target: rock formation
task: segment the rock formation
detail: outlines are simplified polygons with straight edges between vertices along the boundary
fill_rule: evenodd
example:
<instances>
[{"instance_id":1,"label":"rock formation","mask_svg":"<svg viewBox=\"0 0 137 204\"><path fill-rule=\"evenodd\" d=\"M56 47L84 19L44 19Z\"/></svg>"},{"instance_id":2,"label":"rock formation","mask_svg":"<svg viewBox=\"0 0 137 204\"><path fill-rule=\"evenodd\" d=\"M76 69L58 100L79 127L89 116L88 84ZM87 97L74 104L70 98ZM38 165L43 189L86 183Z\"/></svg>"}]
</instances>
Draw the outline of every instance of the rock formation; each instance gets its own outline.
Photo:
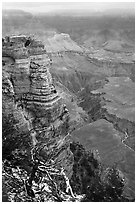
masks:
<instances>
[{"instance_id":1,"label":"rock formation","mask_svg":"<svg viewBox=\"0 0 137 204\"><path fill-rule=\"evenodd\" d=\"M46 47L47 52L51 53L52 55L57 56L57 54L61 56L63 54L66 52L71 52L82 53L83 51L81 47L75 42L71 39L69 35L64 33L58 34L56 33L54 36L46 38L46 39L44 38L43 40Z\"/></svg>"},{"instance_id":2,"label":"rock formation","mask_svg":"<svg viewBox=\"0 0 137 204\"><path fill-rule=\"evenodd\" d=\"M73 158L72 154L69 148L70 141L69 130L69 113L58 94L54 85L53 84L51 75L49 71L49 67L50 61L43 44L39 41L22 35L23 36L16 36L6 37L2 42L3 72L3 125L8 124L8 120L12 121L12 127L14 130L14 139L20 143L18 135L23 135L21 141L26 142L24 146L21 144L15 148L29 152L29 156L32 157L36 147L41 147L39 158L44 162L48 160L56 165L56 168L64 168L66 175L70 178L72 174ZM12 137L12 132L10 130L2 137Z\"/></svg>"}]
</instances>

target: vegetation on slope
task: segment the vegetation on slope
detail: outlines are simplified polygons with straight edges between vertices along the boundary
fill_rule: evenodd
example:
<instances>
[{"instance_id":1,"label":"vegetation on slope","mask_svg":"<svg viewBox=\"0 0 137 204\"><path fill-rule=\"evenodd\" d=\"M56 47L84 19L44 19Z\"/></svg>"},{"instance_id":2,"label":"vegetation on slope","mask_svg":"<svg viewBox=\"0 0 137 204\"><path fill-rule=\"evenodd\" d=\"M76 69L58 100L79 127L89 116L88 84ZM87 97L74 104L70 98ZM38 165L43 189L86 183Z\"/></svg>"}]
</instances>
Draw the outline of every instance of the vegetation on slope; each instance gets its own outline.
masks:
<instances>
[{"instance_id":1,"label":"vegetation on slope","mask_svg":"<svg viewBox=\"0 0 137 204\"><path fill-rule=\"evenodd\" d=\"M102 166L99 160L96 156L98 155L93 152L89 152L85 151L85 150L81 144L73 142L71 145L71 150L74 154L74 158L73 175L71 180L71 184L74 191L75 192L79 194L86 194L82 201L91 202L89 201L100 202L109 202L107 201L115 202L130 201L122 195L124 189L125 183L125 179L123 175L116 167L110 168L106 168Z\"/></svg>"}]
</instances>

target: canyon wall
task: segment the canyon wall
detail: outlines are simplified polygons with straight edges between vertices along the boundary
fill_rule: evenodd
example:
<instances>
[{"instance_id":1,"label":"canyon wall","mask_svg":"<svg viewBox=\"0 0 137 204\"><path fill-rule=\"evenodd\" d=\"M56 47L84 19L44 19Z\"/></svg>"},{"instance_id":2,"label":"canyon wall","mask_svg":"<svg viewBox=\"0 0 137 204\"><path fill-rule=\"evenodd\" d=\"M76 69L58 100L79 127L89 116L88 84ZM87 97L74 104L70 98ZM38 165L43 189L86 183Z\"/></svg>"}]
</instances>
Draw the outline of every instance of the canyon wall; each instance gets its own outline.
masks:
<instances>
[{"instance_id":1,"label":"canyon wall","mask_svg":"<svg viewBox=\"0 0 137 204\"><path fill-rule=\"evenodd\" d=\"M12 36L4 39L2 43L3 47L2 51L3 61L3 133L4 131L3 137L8 138L13 137L13 134L17 144L12 150L13 152L17 148L26 152L27 152L30 159L36 147L40 147L41 149L38 156L44 162L51 162L55 164L57 168L64 168L67 176L70 178L72 174L73 158L72 154L69 148L70 141L69 128L69 113L58 94L54 85L53 84L51 75L49 71L49 67L50 61L42 43L40 41L24 36ZM9 132L5 131L6 124L10 124L12 126L13 132L9 128ZM26 145L20 145L21 141ZM19 135L23 135L21 139ZM11 119L13 123L10 123Z\"/></svg>"}]
</instances>

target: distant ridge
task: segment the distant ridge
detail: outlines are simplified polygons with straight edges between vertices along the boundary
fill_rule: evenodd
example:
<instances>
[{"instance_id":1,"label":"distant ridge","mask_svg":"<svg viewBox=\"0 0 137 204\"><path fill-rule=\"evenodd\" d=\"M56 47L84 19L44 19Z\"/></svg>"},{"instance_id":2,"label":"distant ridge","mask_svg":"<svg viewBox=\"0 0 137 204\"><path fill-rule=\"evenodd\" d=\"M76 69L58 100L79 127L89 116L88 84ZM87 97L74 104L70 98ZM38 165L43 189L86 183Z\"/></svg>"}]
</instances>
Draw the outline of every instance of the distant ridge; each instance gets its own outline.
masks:
<instances>
[{"instance_id":1,"label":"distant ridge","mask_svg":"<svg viewBox=\"0 0 137 204\"><path fill-rule=\"evenodd\" d=\"M32 14L28 12L24 11L20 9L3 9L2 12L2 16L4 17L8 16L6 17L11 16L32 16Z\"/></svg>"},{"instance_id":2,"label":"distant ridge","mask_svg":"<svg viewBox=\"0 0 137 204\"><path fill-rule=\"evenodd\" d=\"M87 10L81 8L81 9L63 9L58 9L54 11L33 11L31 12L25 11L21 9L3 9L2 12L2 16L9 15L13 16L18 15L20 16L25 14L28 15L38 15L42 16L46 15L51 16L67 16L80 17L97 16L120 16L124 17L129 16L134 16L135 14L135 9L127 9L115 8L103 10L91 10L87 9Z\"/></svg>"}]
</instances>

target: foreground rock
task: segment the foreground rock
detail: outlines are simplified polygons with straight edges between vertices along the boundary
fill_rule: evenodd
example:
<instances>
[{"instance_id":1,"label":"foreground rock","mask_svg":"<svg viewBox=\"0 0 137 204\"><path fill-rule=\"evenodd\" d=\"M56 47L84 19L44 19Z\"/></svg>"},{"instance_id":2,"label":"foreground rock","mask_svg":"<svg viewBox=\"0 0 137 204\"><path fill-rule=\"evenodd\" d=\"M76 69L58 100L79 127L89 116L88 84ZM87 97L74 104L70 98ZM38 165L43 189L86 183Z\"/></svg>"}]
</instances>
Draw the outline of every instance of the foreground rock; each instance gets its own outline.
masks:
<instances>
[{"instance_id":1,"label":"foreground rock","mask_svg":"<svg viewBox=\"0 0 137 204\"><path fill-rule=\"evenodd\" d=\"M3 139L3 154L5 158L9 157L13 157L14 154L21 154L23 158L21 165L25 166L26 169L31 169L31 162L33 163L34 158L33 158L35 150L39 150L38 158L43 162L48 160L52 161L57 168L63 167L67 176L70 178L72 174L73 156L69 148L70 139L69 132L69 116L68 111L59 96L53 84L51 76L49 72L48 66L50 62L45 50L41 42L34 39L27 38L26 36L14 36L3 39L3 48L2 52L3 58ZM27 160L31 161L27 167ZM6 128L8 124L9 129ZM5 151L9 148L8 152Z\"/></svg>"}]
</instances>

